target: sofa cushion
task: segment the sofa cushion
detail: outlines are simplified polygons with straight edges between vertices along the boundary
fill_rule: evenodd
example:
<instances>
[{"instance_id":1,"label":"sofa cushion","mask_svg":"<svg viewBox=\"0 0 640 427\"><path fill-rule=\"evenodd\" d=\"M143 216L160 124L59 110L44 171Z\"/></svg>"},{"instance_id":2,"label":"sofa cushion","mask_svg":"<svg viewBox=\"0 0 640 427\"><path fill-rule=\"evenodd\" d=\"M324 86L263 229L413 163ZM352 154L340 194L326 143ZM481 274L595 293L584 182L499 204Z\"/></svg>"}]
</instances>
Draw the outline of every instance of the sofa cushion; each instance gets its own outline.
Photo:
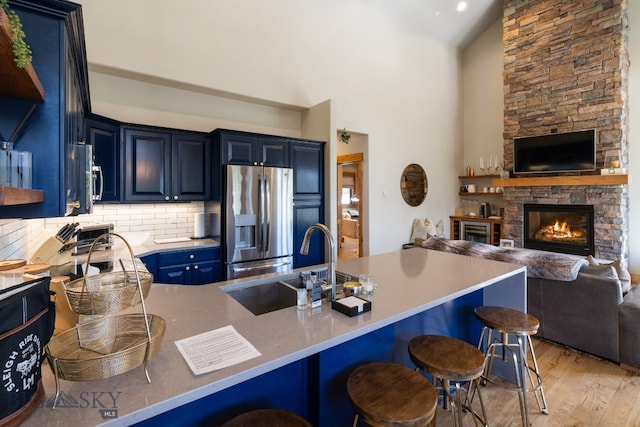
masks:
<instances>
[{"instance_id":1,"label":"sofa cushion","mask_svg":"<svg viewBox=\"0 0 640 427\"><path fill-rule=\"evenodd\" d=\"M589 266L610 266L614 268L617 274L617 277L620 281L622 288L623 295L625 294L630 290L631 284L631 278L629 273L627 269L622 266L620 260L615 261L610 263L601 263L596 260L593 256L589 255L587 258L587 262L589 263Z\"/></svg>"}]
</instances>

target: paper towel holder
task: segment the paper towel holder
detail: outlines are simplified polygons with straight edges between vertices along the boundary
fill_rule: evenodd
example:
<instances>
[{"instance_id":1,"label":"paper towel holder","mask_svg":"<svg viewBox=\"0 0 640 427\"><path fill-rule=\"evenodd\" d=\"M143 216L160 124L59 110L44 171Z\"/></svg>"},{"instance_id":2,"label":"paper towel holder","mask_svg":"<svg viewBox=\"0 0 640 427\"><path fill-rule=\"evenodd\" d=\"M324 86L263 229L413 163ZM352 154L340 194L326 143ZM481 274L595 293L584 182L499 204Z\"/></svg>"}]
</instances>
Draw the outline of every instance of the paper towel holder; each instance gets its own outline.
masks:
<instances>
[{"instance_id":1,"label":"paper towel holder","mask_svg":"<svg viewBox=\"0 0 640 427\"><path fill-rule=\"evenodd\" d=\"M192 239L206 239L205 213L194 213L194 231Z\"/></svg>"}]
</instances>

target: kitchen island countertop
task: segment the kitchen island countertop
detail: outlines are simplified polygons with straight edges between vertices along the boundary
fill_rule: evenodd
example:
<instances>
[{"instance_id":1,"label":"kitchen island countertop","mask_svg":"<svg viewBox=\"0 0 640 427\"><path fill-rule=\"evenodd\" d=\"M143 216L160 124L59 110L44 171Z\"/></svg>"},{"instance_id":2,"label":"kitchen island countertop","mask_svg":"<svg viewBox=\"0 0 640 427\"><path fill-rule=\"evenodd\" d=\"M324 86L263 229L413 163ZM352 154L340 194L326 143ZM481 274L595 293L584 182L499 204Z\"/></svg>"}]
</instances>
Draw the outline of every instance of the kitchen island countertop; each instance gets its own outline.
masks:
<instances>
[{"instance_id":1,"label":"kitchen island countertop","mask_svg":"<svg viewBox=\"0 0 640 427\"><path fill-rule=\"evenodd\" d=\"M525 268L517 265L416 248L338 262L337 270L356 276L360 273L372 274L379 286L371 297L372 311L353 317L348 317L332 309L325 300L320 308L299 310L294 306L258 316L254 315L219 288L223 285L255 280L251 278L197 286L153 284L146 304L147 312L163 317L168 325L159 353L148 362L151 384L147 383L142 367L111 378L87 382L60 381L62 396L55 411L50 408L55 392L54 377L47 363L43 363L43 382L46 393L45 403L28 418L24 425L42 426L95 425L103 423L111 425L130 425L212 394L391 324L516 275L522 276L524 290ZM196 376L191 371L175 345L175 341L219 328L231 325L260 351L260 356L227 368ZM264 278L277 275L258 276Z\"/></svg>"}]
</instances>

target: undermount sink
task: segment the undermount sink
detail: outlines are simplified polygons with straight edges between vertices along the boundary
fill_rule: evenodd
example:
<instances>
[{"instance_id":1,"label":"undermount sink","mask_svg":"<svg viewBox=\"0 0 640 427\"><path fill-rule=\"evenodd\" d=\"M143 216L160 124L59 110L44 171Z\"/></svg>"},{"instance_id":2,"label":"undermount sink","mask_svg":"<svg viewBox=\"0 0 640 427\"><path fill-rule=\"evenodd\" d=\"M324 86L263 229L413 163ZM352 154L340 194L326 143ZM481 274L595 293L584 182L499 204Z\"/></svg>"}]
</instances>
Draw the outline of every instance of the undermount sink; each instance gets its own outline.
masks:
<instances>
[{"instance_id":1,"label":"undermount sink","mask_svg":"<svg viewBox=\"0 0 640 427\"><path fill-rule=\"evenodd\" d=\"M290 274L274 279L256 281L224 286L220 288L255 315L259 315L290 307L296 306L297 300L297 288L301 287L302 281L300 274ZM347 280L350 280L350 276L336 272L336 281L340 284Z\"/></svg>"},{"instance_id":2,"label":"undermount sink","mask_svg":"<svg viewBox=\"0 0 640 427\"><path fill-rule=\"evenodd\" d=\"M241 304L255 315L258 315L285 308L296 305L297 293L296 288L279 281L234 289L224 291Z\"/></svg>"}]
</instances>

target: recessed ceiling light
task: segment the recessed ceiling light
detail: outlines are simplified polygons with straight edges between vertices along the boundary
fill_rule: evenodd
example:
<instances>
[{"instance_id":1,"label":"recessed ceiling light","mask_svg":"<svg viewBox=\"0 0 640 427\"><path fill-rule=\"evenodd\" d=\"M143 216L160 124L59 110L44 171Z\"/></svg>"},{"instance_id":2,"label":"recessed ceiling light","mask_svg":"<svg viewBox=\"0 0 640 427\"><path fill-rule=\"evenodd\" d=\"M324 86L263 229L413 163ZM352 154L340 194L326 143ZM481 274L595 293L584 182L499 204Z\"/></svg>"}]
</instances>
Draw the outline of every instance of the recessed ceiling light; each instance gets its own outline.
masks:
<instances>
[{"instance_id":1,"label":"recessed ceiling light","mask_svg":"<svg viewBox=\"0 0 640 427\"><path fill-rule=\"evenodd\" d=\"M466 9L467 5L468 4L464 1L462 1L457 4L457 11L460 12L464 11Z\"/></svg>"}]
</instances>

